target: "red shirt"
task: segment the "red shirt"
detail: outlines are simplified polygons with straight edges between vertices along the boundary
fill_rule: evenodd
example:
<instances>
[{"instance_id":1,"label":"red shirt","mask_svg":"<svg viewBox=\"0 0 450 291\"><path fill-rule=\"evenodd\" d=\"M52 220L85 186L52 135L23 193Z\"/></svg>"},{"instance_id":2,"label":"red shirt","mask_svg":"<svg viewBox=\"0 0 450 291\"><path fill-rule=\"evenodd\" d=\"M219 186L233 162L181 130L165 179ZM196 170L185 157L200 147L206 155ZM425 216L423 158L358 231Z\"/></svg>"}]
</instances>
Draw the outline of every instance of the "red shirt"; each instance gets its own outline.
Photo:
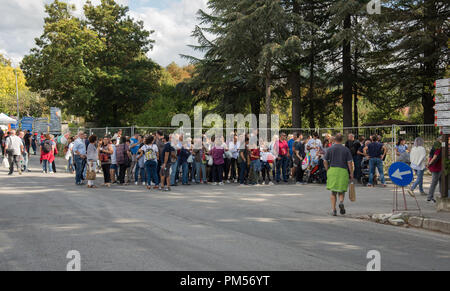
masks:
<instances>
[{"instance_id":1,"label":"red shirt","mask_svg":"<svg viewBox=\"0 0 450 291\"><path fill-rule=\"evenodd\" d=\"M282 141L280 139L279 144L279 155L282 156L286 156L288 152L288 144L286 140Z\"/></svg>"},{"instance_id":2,"label":"red shirt","mask_svg":"<svg viewBox=\"0 0 450 291\"><path fill-rule=\"evenodd\" d=\"M442 159L440 158L432 165L430 165L429 170L432 172L441 172L442 168L441 166L442 164ZM434 154L434 156L439 156L441 152L441 149L437 149ZM432 159L431 157L430 161Z\"/></svg>"},{"instance_id":3,"label":"red shirt","mask_svg":"<svg viewBox=\"0 0 450 291\"><path fill-rule=\"evenodd\" d=\"M251 161L256 160L258 160L260 157L260 149L258 148L256 149L252 149L251 151L251 155L252 155L250 159Z\"/></svg>"}]
</instances>

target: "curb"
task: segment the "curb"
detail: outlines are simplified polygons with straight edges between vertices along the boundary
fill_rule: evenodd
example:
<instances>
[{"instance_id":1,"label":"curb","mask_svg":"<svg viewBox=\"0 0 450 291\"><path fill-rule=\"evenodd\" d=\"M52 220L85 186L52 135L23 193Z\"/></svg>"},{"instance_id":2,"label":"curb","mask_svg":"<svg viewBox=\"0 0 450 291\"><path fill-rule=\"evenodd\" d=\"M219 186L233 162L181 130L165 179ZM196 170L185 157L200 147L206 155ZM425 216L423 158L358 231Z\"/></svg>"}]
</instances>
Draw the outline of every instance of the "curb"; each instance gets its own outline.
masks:
<instances>
[{"instance_id":1,"label":"curb","mask_svg":"<svg viewBox=\"0 0 450 291\"><path fill-rule=\"evenodd\" d=\"M418 228L426 229L427 230L436 231L448 234L450 234L450 222L434 219L419 217L413 216L415 217L410 217L408 220L408 224L413 227Z\"/></svg>"},{"instance_id":2,"label":"curb","mask_svg":"<svg viewBox=\"0 0 450 291\"><path fill-rule=\"evenodd\" d=\"M360 215L351 217L352 218L360 219L374 222L380 224L390 225L395 226L412 227L432 231L440 232L446 234L450 234L450 221L446 221L435 219L416 216L410 216L407 214L402 213L394 214L390 213L386 214Z\"/></svg>"}]
</instances>

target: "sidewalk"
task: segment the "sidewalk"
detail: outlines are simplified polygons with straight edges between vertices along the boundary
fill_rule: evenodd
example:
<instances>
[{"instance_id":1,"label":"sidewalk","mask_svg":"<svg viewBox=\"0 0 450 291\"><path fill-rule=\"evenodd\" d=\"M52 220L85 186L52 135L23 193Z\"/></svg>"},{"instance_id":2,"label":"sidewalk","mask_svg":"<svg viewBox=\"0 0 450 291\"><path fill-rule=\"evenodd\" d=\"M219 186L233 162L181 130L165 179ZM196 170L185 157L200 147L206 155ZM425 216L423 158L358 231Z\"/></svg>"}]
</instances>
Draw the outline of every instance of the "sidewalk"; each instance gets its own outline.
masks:
<instances>
[{"instance_id":1,"label":"sidewalk","mask_svg":"<svg viewBox=\"0 0 450 291\"><path fill-rule=\"evenodd\" d=\"M421 196L417 188L415 194L421 210L422 218L419 211L410 209L418 209L415 200L407 193L405 187L405 193L407 204L408 211L401 211L404 207L404 201L401 187L398 190L398 207L401 210L395 213L404 213L403 217L407 216L405 220L410 226L435 231L439 231L450 234L450 212L437 212L436 205L427 203L427 196ZM356 189L357 195L357 201L348 205L352 207L353 211L351 216L359 218L368 219L380 222L379 217L371 218L376 214L392 214L395 188L391 182L388 182L388 188L383 188L379 187L369 188L358 185ZM424 187L425 193L428 193L431 180L431 176L424 176ZM440 193L438 189L435 193L436 200L440 197Z\"/></svg>"}]
</instances>

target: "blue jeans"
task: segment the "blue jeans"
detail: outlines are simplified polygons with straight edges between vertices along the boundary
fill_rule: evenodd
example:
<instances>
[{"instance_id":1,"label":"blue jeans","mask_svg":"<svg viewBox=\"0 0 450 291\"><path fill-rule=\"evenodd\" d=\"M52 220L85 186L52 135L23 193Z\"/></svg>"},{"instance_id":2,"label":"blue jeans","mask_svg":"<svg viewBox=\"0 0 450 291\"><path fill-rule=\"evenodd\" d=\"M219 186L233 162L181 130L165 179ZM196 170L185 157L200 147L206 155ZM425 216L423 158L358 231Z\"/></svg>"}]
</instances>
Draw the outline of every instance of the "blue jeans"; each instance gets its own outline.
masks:
<instances>
[{"instance_id":1,"label":"blue jeans","mask_svg":"<svg viewBox=\"0 0 450 291\"><path fill-rule=\"evenodd\" d=\"M202 177L202 181L204 182L208 181L206 179L206 168L205 164L202 163L204 162L195 162L194 165L195 163L196 181L198 184L200 181L200 172L201 170Z\"/></svg>"},{"instance_id":2,"label":"blue jeans","mask_svg":"<svg viewBox=\"0 0 450 291\"><path fill-rule=\"evenodd\" d=\"M139 163L136 164L135 173L135 182L138 182L139 180L139 174L141 178L141 182L147 181L146 180L146 175L145 164L143 168L139 167Z\"/></svg>"},{"instance_id":3,"label":"blue jeans","mask_svg":"<svg viewBox=\"0 0 450 291\"><path fill-rule=\"evenodd\" d=\"M176 181L176 179L178 168L178 161L174 162L176 163L171 164L171 168L170 181L171 185L174 185Z\"/></svg>"},{"instance_id":4,"label":"blue jeans","mask_svg":"<svg viewBox=\"0 0 450 291\"><path fill-rule=\"evenodd\" d=\"M79 155L75 155L74 158L75 163L76 167L76 173L75 180L76 178L76 183L79 184L82 182L83 178L83 172L85 167L84 166L85 160L80 157Z\"/></svg>"},{"instance_id":5,"label":"blue jeans","mask_svg":"<svg viewBox=\"0 0 450 291\"><path fill-rule=\"evenodd\" d=\"M415 190L419 185L419 188L420 192L424 192L423 187L423 179L424 171L426 170L415 170L417 177L415 182L411 188L413 190Z\"/></svg>"},{"instance_id":6,"label":"blue jeans","mask_svg":"<svg viewBox=\"0 0 450 291\"><path fill-rule=\"evenodd\" d=\"M189 163L185 162L181 164L182 172L182 184L184 185L188 184L189 170L188 164Z\"/></svg>"},{"instance_id":7,"label":"blue jeans","mask_svg":"<svg viewBox=\"0 0 450 291\"><path fill-rule=\"evenodd\" d=\"M70 156L68 161L67 172L72 172L73 170L73 160L72 156Z\"/></svg>"},{"instance_id":8,"label":"blue jeans","mask_svg":"<svg viewBox=\"0 0 450 291\"><path fill-rule=\"evenodd\" d=\"M358 180L361 178L362 174L361 166L362 160L362 156L358 155L354 155L356 156L353 156L354 166L354 177L357 181Z\"/></svg>"},{"instance_id":9,"label":"blue jeans","mask_svg":"<svg viewBox=\"0 0 450 291\"><path fill-rule=\"evenodd\" d=\"M247 164L246 162L242 162L240 163L239 172L239 179L240 184L244 184L245 182L245 178L247 171Z\"/></svg>"},{"instance_id":10,"label":"blue jeans","mask_svg":"<svg viewBox=\"0 0 450 291\"><path fill-rule=\"evenodd\" d=\"M373 179L375 172L375 168L377 168L380 175L381 183L384 184L385 184L384 172L383 167L383 161L379 158L371 158L369 161L369 170L370 168L369 183L371 185L373 185Z\"/></svg>"},{"instance_id":11,"label":"blue jeans","mask_svg":"<svg viewBox=\"0 0 450 291\"><path fill-rule=\"evenodd\" d=\"M47 160L42 160L42 167L44 172L48 172L48 168L50 165L49 166L49 161Z\"/></svg>"},{"instance_id":12,"label":"blue jeans","mask_svg":"<svg viewBox=\"0 0 450 291\"><path fill-rule=\"evenodd\" d=\"M288 180L287 173L288 160L287 156L281 156L281 159L277 160L276 161L276 181L279 182L280 182L281 178L280 179L281 173L282 170L283 180L283 181L287 181Z\"/></svg>"},{"instance_id":13,"label":"blue jeans","mask_svg":"<svg viewBox=\"0 0 450 291\"><path fill-rule=\"evenodd\" d=\"M152 179L156 186L160 185L159 184L159 178L157 172L157 162L153 160L150 160L145 163L146 174L147 180L147 186L150 186L152 181Z\"/></svg>"}]
</instances>

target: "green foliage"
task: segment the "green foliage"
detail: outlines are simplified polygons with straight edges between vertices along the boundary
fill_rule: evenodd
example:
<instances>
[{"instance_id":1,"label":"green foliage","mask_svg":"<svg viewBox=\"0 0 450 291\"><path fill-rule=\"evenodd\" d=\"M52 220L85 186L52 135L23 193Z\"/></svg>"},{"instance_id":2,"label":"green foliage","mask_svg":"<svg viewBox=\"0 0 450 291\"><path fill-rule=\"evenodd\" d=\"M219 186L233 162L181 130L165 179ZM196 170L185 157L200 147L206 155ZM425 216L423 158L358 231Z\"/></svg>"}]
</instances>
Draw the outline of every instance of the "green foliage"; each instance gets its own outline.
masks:
<instances>
[{"instance_id":1,"label":"green foliage","mask_svg":"<svg viewBox=\"0 0 450 291\"><path fill-rule=\"evenodd\" d=\"M39 94L30 91L26 85L25 76L20 68L14 69L11 65L11 61L0 54L0 111L9 115L17 115L17 102L16 89L15 70L17 71L17 84L19 95L19 112L21 116L35 116L39 117L49 112L44 98L41 98Z\"/></svg>"},{"instance_id":2,"label":"green foliage","mask_svg":"<svg viewBox=\"0 0 450 291\"><path fill-rule=\"evenodd\" d=\"M45 96L50 104L62 107L70 114L83 117L100 125L126 125L128 117L139 112L157 91L160 72L159 66L144 55L152 48L153 41L149 38L152 32L143 29L143 23L135 21L126 15L128 8L119 5L112 0L102 0L100 5L94 6L89 0L84 7L84 19L79 19L71 14L72 7L63 2L56 0L51 4L46 6L47 17L45 18L44 33L36 42L36 46L24 59L22 65L28 84L32 90L40 93Z\"/></svg>"}]
</instances>

